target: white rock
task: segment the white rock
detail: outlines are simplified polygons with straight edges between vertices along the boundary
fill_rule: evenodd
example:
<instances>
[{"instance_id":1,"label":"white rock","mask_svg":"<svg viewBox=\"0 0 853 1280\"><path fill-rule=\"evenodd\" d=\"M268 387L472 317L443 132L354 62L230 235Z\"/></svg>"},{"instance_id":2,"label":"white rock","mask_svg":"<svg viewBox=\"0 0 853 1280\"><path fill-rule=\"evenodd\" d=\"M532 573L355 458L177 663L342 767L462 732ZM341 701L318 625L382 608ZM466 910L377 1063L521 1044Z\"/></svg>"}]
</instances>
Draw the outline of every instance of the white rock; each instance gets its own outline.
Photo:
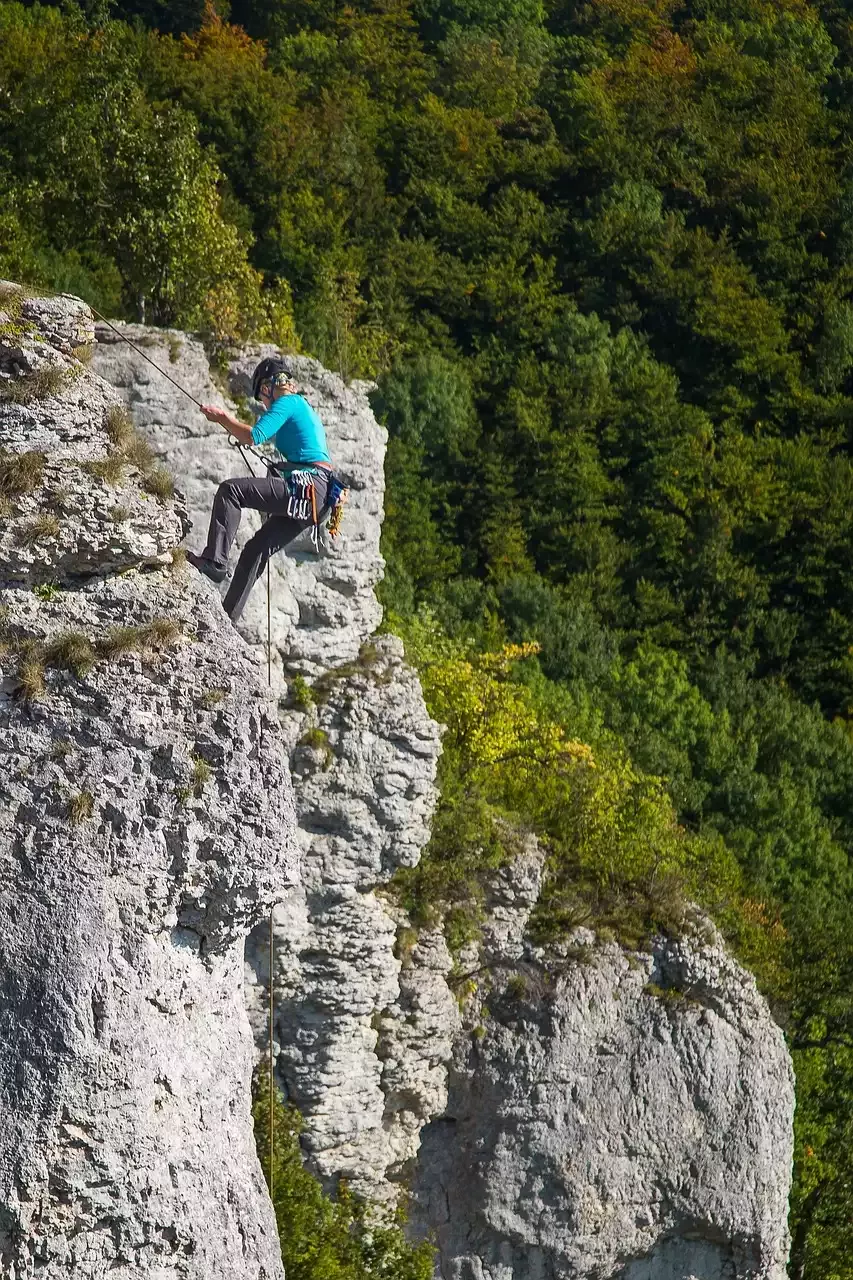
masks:
<instances>
[{"instance_id":1,"label":"white rock","mask_svg":"<svg viewBox=\"0 0 853 1280\"><path fill-rule=\"evenodd\" d=\"M16 537L39 494L13 498L0 543L4 645L0 699L0 1264L9 1280L156 1276L192 1280L284 1280L274 1221L255 1152L249 1104L253 1047L243 999L243 945L246 934L296 877L292 799L280 727L244 645L225 619L214 591L193 572L147 567L145 547L115 532L100 506L100 481L75 464L104 450L103 413L118 398L86 369L67 392L21 406L0 403L0 446L15 453L27 445L47 454L46 474L72 476L61 555L46 547L38 571L27 580ZM49 666L44 697L30 703L20 696L21 648L73 632L96 643L117 627L139 626L159 618L178 624L179 640L95 663L85 675ZM147 529L153 548L168 553L185 530L179 501L152 506ZM29 338L20 344L19 377L29 361L49 363L51 350ZM54 588L36 595L30 588L34 577L50 578ZM11 343L0 351L9 372Z\"/></svg>"}]
</instances>

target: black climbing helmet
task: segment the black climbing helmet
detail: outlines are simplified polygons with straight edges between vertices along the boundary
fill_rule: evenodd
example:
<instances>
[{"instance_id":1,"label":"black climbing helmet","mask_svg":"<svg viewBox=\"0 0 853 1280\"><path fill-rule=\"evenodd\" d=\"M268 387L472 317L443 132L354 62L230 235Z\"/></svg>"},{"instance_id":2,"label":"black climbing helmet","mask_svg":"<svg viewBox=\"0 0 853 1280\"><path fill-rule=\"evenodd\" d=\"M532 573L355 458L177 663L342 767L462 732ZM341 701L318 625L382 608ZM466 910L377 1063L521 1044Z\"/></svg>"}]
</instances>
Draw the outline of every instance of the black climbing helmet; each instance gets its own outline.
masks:
<instances>
[{"instance_id":1,"label":"black climbing helmet","mask_svg":"<svg viewBox=\"0 0 853 1280\"><path fill-rule=\"evenodd\" d=\"M252 378L252 396L255 400L259 399L260 389L263 383L269 381L275 386L284 384L292 379L293 371L290 365L284 360L277 358L266 358L259 363L254 371Z\"/></svg>"}]
</instances>

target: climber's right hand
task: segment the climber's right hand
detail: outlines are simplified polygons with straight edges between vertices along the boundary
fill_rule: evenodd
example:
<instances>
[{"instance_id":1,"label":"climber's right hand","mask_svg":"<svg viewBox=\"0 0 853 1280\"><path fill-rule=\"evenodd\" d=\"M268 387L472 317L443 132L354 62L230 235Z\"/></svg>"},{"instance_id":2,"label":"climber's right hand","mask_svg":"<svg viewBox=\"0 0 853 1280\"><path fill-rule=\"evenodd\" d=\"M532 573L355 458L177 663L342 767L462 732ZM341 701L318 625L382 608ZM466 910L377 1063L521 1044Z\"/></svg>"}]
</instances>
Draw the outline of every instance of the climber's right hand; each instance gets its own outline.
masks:
<instances>
[{"instance_id":1,"label":"climber's right hand","mask_svg":"<svg viewBox=\"0 0 853 1280\"><path fill-rule=\"evenodd\" d=\"M207 420L223 426L228 426L230 421L230 415L227 415L224 410L218 408L212 405L201 405L200 410Z\"/></svg>"}]
</instances>

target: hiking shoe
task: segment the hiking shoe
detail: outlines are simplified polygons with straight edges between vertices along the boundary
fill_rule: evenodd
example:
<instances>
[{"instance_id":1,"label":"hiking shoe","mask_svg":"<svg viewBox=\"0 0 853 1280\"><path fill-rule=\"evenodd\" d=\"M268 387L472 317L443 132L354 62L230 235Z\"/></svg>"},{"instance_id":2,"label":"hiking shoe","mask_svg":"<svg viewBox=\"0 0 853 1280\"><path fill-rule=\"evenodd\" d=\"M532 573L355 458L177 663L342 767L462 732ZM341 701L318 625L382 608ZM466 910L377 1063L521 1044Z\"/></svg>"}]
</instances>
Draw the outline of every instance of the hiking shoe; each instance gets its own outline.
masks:
<instances>
[{"instance_id":1,"label":"hiking shoe","mask_svg":"<svg viewBox=\"0 0 853 1280\"><path fill-rule=\"evenodd\" d=\"M228 575L226 569L216 566L213 562L202 555L191 552L187 552L187 559L195 568L216 583L222 583Z\"/></svg>"}]
</instances>

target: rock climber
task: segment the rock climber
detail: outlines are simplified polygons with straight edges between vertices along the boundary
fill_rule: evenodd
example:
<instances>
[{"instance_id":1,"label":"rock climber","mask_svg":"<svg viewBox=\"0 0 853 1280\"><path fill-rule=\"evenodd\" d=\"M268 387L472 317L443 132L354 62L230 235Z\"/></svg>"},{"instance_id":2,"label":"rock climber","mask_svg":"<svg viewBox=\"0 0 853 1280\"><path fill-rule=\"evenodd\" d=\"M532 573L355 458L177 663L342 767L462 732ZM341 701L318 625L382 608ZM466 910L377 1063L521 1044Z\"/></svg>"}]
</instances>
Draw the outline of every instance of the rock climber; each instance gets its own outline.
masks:
<instances>
[{"instance_id":1,"label":"rock climber","mask_svg":"<svg viewBox=\"0 0 853 1280\"><path fill-rule=\"evenodd\" d=\"M223 603L227 613L236 621L242 612L252 588L272 555L290 543L301 532L309 527L316 547L319 522L339 501L342 490L331 463L324 429L318 414L298 392L291 367L282 359L266 358L254 369L251 393L265 408L252 429L224 410L211 405L200 406L205 418L224 427L243 446L273 442L283 460L271 465L266 476L248 476L229 479L219 485L213 504L206 546L201 553L188 552L188 561L218 584L227 578L227 560L245 507L260 511L267 517L260 530L249 539L240 556Z\"/></svg>"}]
</instances>

